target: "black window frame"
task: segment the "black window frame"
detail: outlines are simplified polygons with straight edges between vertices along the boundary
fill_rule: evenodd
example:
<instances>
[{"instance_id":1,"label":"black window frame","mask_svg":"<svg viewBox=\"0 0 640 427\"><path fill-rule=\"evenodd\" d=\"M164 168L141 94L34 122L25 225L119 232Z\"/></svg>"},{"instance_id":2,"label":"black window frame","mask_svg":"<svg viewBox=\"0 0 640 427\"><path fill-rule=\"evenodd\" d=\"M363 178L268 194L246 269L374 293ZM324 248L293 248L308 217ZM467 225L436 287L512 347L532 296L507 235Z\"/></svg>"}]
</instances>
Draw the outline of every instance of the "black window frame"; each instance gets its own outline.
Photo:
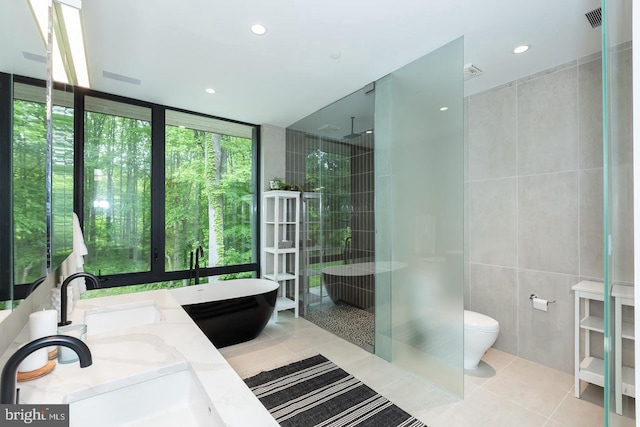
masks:
<instances>
[{"instance_id":1,"label":"black window frame","mask_svg":"<svg viewBox=\"0 0 640 427\"><path fill-rule=\"evenodd\" d=\"M256 213L254 226L255 234L253 256L255 262L235 265L214 267L204 267L200 269L201 277L251 272L258 278L260 271L260 182L260 125L196 112L74 86L72 89L74 94L74 210L78 216L82 227L84 223L84 139L85 99L89 96L151 109L151 240L150 271L103 275L99 276L102 288L127 286L185 279L189 278L189 270L166 272L165 268L164 257L159 255L164 253L165 245L165 119L166 111L170 110L248 126L253 129L253 167L251 184L254 197L253 206ZM6 180L11 184L13 176L11 165L12 151L13 94L13 83L20 83L45 87L45 81L37 79L4 73L0 73L0 125L0 170ZM0 235L13 236L12 192L10 185L0 188ZM13 240L2 238L0 242L0 272L13 284ZM19 299L25 298L29 284L14 284L13 295L4 295L0 293L0 300ZM6 84L10 84L10 91L3 90ZM63 90L70 89L67 85L59 87Z\"/></svg>"}]
</instances>

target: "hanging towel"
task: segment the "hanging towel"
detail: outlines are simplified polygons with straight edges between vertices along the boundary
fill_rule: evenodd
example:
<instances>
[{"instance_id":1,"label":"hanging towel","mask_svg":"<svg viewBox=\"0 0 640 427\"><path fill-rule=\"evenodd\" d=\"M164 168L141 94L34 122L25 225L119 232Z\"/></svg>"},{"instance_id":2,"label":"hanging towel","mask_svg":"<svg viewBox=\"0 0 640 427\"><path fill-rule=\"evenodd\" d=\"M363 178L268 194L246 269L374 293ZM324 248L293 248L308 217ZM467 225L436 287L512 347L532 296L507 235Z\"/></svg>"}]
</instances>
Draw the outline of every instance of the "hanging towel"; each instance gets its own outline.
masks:
<instances>
[{"instance_id":1,"label":"hanging towel","mask_svg":"<svg viewBox=\"0 0 640 427\"><path fill-rule=\"evenodd\" d=\"M80 266L84 264L84 260L83 256L88 254L87 248L84 242L83 233L77 214L74 211L73 216L73 252L77 258L76 259L76 263Z\"/></svg>"},{"instance_id":2,"label":"hanging towel","mask_svg":"<svg viewBox=\"0 0 640 427\"><path fill-rule=\"evenodd\" d=\"M88 255L88 251L84 241L82 229L77 214L73 211L73 249L71 258L75 265L70 268L71 273L81 272L84 271L83 264L84 266L84 255ZM77 298L86 291L86 283L84 278L78 278L71 284L73 287Z\"/></svg>"}]
</instances>

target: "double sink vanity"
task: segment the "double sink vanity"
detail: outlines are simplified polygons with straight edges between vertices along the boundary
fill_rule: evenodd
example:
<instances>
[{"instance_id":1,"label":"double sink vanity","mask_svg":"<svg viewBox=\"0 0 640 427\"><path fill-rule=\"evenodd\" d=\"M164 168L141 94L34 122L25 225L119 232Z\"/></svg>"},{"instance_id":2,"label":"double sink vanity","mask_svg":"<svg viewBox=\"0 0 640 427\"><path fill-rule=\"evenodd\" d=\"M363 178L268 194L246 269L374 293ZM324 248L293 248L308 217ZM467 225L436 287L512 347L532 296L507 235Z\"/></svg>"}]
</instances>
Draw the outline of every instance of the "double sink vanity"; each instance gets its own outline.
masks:
<instances>
[{"instance_id":1,"label":"double sink vanity","mask_svg":"<svg viewBox=\"0 0 640 427\"><path fill-rule=\"evenodd\" d=\"M86 343L91 351L94 364L81 369L78 363L58 364L52 372L36 380L18 383L20 403L37 404L69 404L71 426L113 427L122 425L139 426L278 426L276 422L167 289L76 301L70 319L74 324L85 323L87 327ZM25 327L18 337L0 358L0 366L23 344L28 341L28 327Z\"/></svg>"}]
</instances>

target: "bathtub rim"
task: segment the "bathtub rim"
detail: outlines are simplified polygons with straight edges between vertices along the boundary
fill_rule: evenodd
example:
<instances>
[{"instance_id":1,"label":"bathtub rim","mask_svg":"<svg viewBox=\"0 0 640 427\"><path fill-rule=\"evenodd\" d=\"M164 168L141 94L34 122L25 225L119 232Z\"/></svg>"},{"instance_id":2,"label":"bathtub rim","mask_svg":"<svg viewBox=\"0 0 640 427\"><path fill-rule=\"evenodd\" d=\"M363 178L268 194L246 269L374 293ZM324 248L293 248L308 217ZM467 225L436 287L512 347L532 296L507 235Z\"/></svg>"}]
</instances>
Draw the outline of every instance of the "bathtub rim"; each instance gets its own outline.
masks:
<instances>
[{"instance_id":1,"label":"bathtub rim","mask_svg":"<svg viewBox=\"0 0 640 427\"><path fill-rule=\"evenodd\" d=\"M221 281L211 284L202 284L184 287L170 289L169 291L176 301L181 305L188 305L214 301L221 301L250 296L268 293L278 289L279 285L277 282L266 279L254 278L244 278Z\"/></svg>"},{"instance_id":2,"label":"bathtub rim","mask_svg":"<svg viewBox=\"0 0 640 427\"><path fill-rule=\"evenodd\" d=\"M348 277L365 276L397 270L405 267L409 264L402 262L395 261L389 262L382 262L368 261L370 262L365 262L350 264L343 264L326 267L321 270L321 273L333 276Z\"/></svg>"}]
</instances>

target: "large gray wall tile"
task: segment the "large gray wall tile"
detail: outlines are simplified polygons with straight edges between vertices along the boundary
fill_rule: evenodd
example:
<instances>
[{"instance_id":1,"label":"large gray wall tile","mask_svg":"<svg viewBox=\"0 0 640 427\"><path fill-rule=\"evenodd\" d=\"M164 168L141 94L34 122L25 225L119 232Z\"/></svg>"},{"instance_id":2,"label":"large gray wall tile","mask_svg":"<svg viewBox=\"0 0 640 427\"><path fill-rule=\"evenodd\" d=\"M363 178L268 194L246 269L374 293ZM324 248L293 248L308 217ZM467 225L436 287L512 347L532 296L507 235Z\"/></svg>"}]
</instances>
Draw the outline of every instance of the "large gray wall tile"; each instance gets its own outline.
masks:
<instances>
[{"instance_id":1,"label":"large gray wall tile","mask_svg":"<svg viewBox=\"0 0 640 427\"><path fill-rule=\"evenodd\" d=\"M469 280L470 310L484 314L493 318L499 322L500 332L494 347L500 350L516 354L517 350L517 278L516 269L482 265L470 263Z\"/></svg>"},{"instance_id":2,"label":"large gray wall tile","mask_svg":"<svg viewBox=\"0 0 640 427\"><path fill-rule=\"evenodd\" d=\"M514 336L522 357L572 373L573 317L573 296L565 291L580 279L602 279L603 261L602 118L601 61L595 54L587 58L558 66L503 86L466 98L465 121L465 154L469 154L464 179L470 181L465 200L465 260L470 261L465 273L465 307L492 315L494 300L506 304L502 287L490 285L501 281L495 277L506 266L519 268L519 295L514 303L520 325ZM630 44L613 53L610 73L617 82L612 92L612 147L611 154L612 199L609 207L612 221L613 249L611 268L613 281L633 283L633 239L632 119L631 99L632 85L631 50ZM527 293L532 288L543 297L561 300L564 307L560 312L557 304L541 317L531 311ZM516 172L510 172L508 160L498 160L510 155L507 136L516 125ZM512 209L511 185L497 177L517 176L515 205ZM517 92L513 111L503 111L514 88ZM510 212L516 212L515 237L509 237L514 226ZM562 341L550 352L548 342ZM507 344L499 342L503 349L513 345L509 338ZM511 123L507 119L512 113L516 116ZM539 332L540 327L552 332ZM514 308L504 305L509 312Z\"/></svg>"},{"instance_id":3,"label":"large gray wall tile","mask_svg":"<svg viewBox=\"0 0 640 427\"><path fill-rule=\"evenodd\" d=\"M571 287L579 280L577 276L564 275L524 270L518 270L518 332L519 344L518 355L529 360L569 373L573 373L574 361L574 297ZM529 297L532 293L541 298L556 302L548 305L548 312L533 309L532 302Z\"/></svg>"},{"instance_id":4,"label":"large gray wall tile","mask_svg":"<svg viewBox=\"0 0 640 427\"><path fill-rule=\"evenodd\" d=\"M519 268L578 275L578 242L579 238L578 193L578 172L573 172L520 177L518 183L518 264Z\"/></svg>"},{"instance_id":5,"label":"large gray wall tile","mask_svg":"<svg viewBox=\"0 0 640 427\"><path fill-rule=\"evenodd\" d=\"M603 244L603 180L602 169L591 169L580 171L580 276L592 279L603 280L603 255L604 251Z\"/></svg>"},{"instance_id":6,"label":"large gray wall tile","mask_svg":"<svg viewBox=\"0 0 640 427\"><path fill-rule=\"evenodd\" d=\"M602 61L598 59L579 65L578 71L579 77L579 118L580 160L579 165L582 169L602 167L602 87Z\"/></svg>"},{"instance_id":7,"label":"large gray wall tile","mask_svg":"<svg viewBox=\"0 0 640 427\"><path fill-rule=\"evenodd\" d=\"M609 212L611 225L609 231L612 236L612 250L611 269L612 279L616 282L621 282L634 283L634 248L633 231L634 227L633 216L633 165L622 166L614 167L611 172L612 190L610 195Z\"/></svg>"},{"instance_id":8,"label":"large gray wall tile","mask_svg":"<svg viewBox=\"0 0 640 427\"><path fill-rule=\"evenodd\" d=\"M517 107L518 111L518 175L574 170L578 168L578 114L577 67L572 67L564 70L522 83L518 87Z\"/></svg>"},{"instance_id":9,"label":"large gray wall tile","mask_svg":"<svg viewBox=\"0 0 640 427\"><path fill-rule=\"evenodd\" d=\"M485 181L470 182L469 189L469 262L516 267L517 228L516 178L505 178Z\"/></svg>"},{"instance_id":10,"label":"large gray wall tile","mask_svg":"<svg viewBox=\"0 0 640 427\"><path fill-rule=\"evenodd\" d=\"M615 165L628 165L632 164L633 158L632 154L633 122L633 103L632 99L633 89L632 52L631 48L616 52L611 55L611 65L608 72L615 83L611 87L609 94L611 101L611 110L610 121L612 141L612 163Z\"/></svg>"},{"instance_id":11,"label":"large gray wall tile","mask_svg":"<svg viewBox=\"0 0 640 427\"><path fill-rule=\"evenodd\" d=\"M262 186L264 190L268 190L269 181L275 177L279 177L284 179L286 172L286 129L271 125L261 126L261 142L266 149L261 150L261 156Z\"/></svg>"},{"instance_id":12,"label":"large gray wall tile","mask_svg":"<svg viewBox=\"0 0 640 427\"><path fill-rule=\"evenodd\" d=\"M615 82L610 89L611 107L611 116L610 120L611 132L611 188L610 201L608 205L611 222L610 232L612 236L613 247L611 264L612 278L615 282L624 282L633 283L633 158L633 146L632 142L633 134L632 99L632 51L630 47L613 53L611 57L611 65L609 72Z\"/></svg>"},{"instance_id":13,"label":"large gray wall tile","mask_svg":"<svg viewBox=\"0 0 640 427\"><path fill-rule=\"evenodd\" d=\"M470 160L469 169L470 180L475 180L505 177L510 177L516 175L516 137L517 121L516 100L516 86L514 84L489 91L478 96L471 97L469 107L469 156Z\"/></svg>"}]
</instances>

